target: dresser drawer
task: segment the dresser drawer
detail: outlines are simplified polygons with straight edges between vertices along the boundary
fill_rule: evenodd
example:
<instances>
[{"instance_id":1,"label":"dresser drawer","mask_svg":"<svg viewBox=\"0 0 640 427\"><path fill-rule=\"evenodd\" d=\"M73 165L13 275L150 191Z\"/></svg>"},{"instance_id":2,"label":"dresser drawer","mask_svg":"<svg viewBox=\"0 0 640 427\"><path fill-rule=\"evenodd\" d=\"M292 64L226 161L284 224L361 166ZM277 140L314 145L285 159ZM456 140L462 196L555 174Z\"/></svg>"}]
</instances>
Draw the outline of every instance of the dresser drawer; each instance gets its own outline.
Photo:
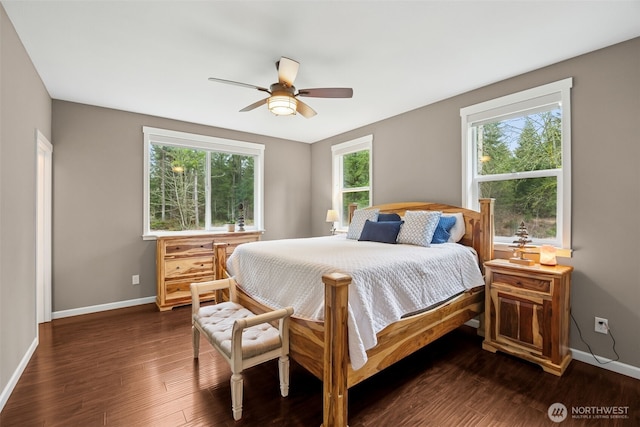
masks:
<instances>
[{"instance_id":1,"label":"dresser drawer","mask_svg":"<svg viewBox=\"0 0 640 427\"><path fill-rule=\"evenodd\" d=\"M177 278L182 278L208 274L213 274L214 270L215 260L214 256L207 256L203 257L182 258L168 259L165 262L164 274L166 279Z\"/></svg>"},{"instance_id":2,"label":"dresser drawer","mask_svg":"<svg viewBox=\"0 0 640 427\"><path fill-rule=\"evenodd\" d=\"M541 278L537 278L513 275L514 274L504 274L497 272L493 272L493 283L499 283L515 287L539 292L550 293L551 289L551 280Z\"/></svg>"},{"instance_id":3,"label":"dresser drawer","mask_svg":"<svg viewBox=\"0 0 640 427\"><path fill-rule=\"evenodd\" d=\"M174 240L166 243L165 250L165 256L195 256L214 253L214 239L203 239L201 240Z\"/></svg>"},{"instance_id":4,"label":"dresser drawer","mask_svg":"<svg viewBox=\"0 0 640 427\"><path fill-rule=\"evenodd\" d=\"M186 297L189 299L191 298L190 287L191 283L195 283L208 281L215 280L215 275L207 275L205 276L195 277L189 280L180 279L174 280L166 280L165 285L166 299L168 300ZM210 294L202 294L206 296ZM214 293L209 293L212 295Z\"/></svg>"}]
</instances>

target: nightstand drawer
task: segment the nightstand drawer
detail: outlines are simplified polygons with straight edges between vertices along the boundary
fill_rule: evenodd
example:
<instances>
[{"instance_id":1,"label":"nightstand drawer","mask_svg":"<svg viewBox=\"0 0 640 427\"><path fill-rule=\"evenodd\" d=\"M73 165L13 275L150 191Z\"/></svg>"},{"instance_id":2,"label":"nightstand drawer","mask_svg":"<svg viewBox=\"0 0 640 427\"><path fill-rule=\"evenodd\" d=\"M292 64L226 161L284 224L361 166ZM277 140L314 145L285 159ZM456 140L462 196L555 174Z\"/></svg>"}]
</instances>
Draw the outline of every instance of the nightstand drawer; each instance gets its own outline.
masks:
<instances>
[{"instance_id":1,"label":"nightstand drawer","mask_svg":"<svg viewBox=\"0 0 640 427\"><path fill-rule=\"evenodd\" d=\"M499 283L511 286L535 291L539 292L550 293L551 289L551 281L543 278L536 278L519 276L511 274L496 273L493 274L493 283Z\"/></svg>"}]
</instances>

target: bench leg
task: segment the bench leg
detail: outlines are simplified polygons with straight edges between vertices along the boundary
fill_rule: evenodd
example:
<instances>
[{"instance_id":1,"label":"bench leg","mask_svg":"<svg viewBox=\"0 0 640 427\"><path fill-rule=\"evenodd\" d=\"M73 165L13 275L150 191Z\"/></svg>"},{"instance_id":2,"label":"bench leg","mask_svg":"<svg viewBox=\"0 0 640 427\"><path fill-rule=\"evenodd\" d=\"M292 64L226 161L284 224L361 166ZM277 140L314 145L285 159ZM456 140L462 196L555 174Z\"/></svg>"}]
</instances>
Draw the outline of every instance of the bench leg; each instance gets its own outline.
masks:
<instances>
[{"instance_id":1,"label":"bench leg","mask_svg":"<svg viewBox=\"0 0 640 427\"><path fill-rule=\"evenodd\" d=\"M199 356L200 333L200 331L194 326L192 326L192 342L194 354L194 359L197 359Z\"/></svg>"},{"instance_id":2,"label":"bench leg","mask_svg":"<svg viewBox=\"0 0 640 427\"><path fill-rule=\"evenodd\" d=\"M231 377L231 383L232 405L232 409L234 420L238 420L242 417L242 413L243 405L242 407L243 395L243 381L242 374L237 374L233 373Z\"/></svg>"},{"instance_id":3,"label":"bench leg","mask_svg":"<svg viewBox=\"0 0 640 427\"><path fill-rule=\"evenodd\" d=\"M290 364L288 356L281 356L278 363L279 365L279 370L280 386L281 394L284 398L288 396L289 388L289 364Z\"/></svg>"}]
</instances>

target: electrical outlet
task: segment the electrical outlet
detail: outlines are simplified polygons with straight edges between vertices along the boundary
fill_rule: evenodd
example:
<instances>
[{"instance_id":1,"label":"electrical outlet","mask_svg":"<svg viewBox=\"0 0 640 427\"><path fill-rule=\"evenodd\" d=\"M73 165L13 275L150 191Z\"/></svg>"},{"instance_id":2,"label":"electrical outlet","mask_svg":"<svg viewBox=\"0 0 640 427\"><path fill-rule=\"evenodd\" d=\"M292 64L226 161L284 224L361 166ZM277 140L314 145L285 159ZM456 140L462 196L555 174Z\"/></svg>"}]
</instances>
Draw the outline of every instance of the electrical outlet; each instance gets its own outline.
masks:
<instances>
[{"instance_id":1,"label":"electrical outlet","mask_svg":"<svg viewBox=\"0 0 640 427\"><path fill-rule=\"evenodd\" d=\"M604 334L608 334L608 319L601 318L599 317L595 317L595 332L601 333Z\"/></svg>"},{"instance_id":2,"label":"electrical outlet","mask_svg":"<svg viewBox=\"0 0 640 427\"><path fill-rule=\"evenodd\" d=\"M132 278L132 285L138 285L140 283L139 280L139 275L133 275Z\"/></svg>"}]
</instances>

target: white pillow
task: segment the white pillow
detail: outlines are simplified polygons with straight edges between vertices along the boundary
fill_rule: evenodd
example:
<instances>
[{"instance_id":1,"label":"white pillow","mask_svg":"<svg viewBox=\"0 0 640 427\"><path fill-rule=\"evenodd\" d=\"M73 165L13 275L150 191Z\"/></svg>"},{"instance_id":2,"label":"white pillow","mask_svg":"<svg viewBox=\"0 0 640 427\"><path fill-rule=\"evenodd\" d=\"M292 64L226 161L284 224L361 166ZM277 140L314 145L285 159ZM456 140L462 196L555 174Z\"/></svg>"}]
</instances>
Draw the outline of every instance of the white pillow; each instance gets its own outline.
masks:
<instances>
[{"instance_id":1,"label":"white pillow","mask_svg":"<svg viewBox=\"0 0 640 427\"><path fill-rule=\"evenodd\" d=\"M407 210L404 216L404 223L399 231L397 242L403 244L408 244L420 246L429 247L435 230L438 224L441 213L440 211L411 211Z\"/></svg>"},{"instance_id":2,"label":"white pillow","mask_svg":"<svg viewBox=\"0 0 640 427\"><path fill-rule=\"evenodd\" d=\"M358 209L354 211L354 212L347 234L347 239L359 240L359 239L364 226L367 219L374 222L377 220L379 209Z\"/></svg>"},{"instance_id":3,"label":"white pillow","mask_svg":"<svg viewBox=\"0 0 640 427\"><path fill-rule=\"evenodd\" d=\"M462 213L443 213L442 216L453 216L456 218L456 222L450 231L450 236L448 242L456 243L462 239L465 233L465 225L464 218Z\"/></svg>"}]
</instances>

